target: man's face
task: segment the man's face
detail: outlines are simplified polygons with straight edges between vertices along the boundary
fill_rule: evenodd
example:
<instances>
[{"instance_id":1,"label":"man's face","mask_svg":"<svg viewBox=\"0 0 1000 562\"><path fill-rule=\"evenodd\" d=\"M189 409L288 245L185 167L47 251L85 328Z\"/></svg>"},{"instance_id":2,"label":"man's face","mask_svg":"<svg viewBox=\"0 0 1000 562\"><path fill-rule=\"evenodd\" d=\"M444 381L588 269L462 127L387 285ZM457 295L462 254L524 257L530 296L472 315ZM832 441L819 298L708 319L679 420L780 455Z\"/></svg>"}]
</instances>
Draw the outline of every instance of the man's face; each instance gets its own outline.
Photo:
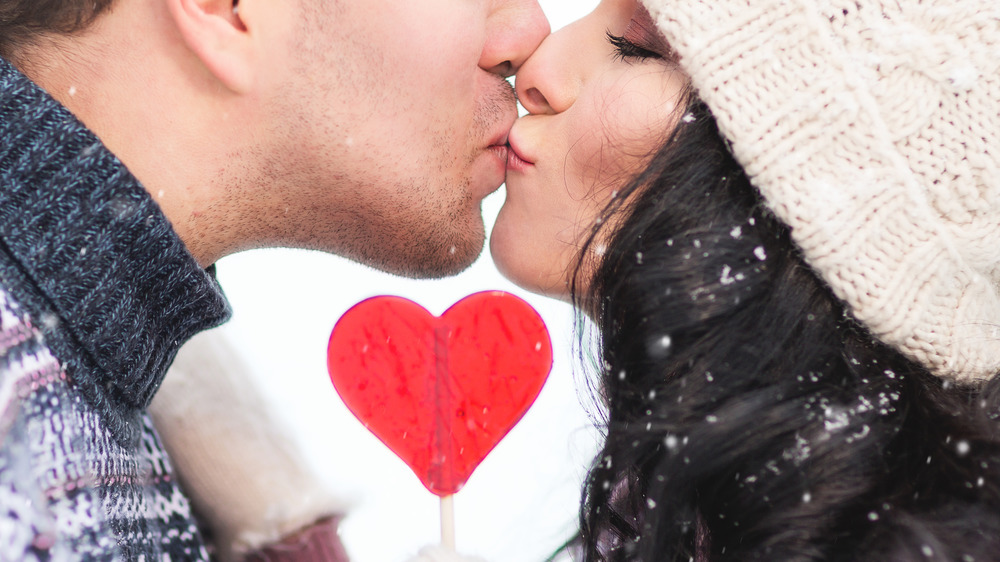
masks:
<instances>
[{"instance_id":1,"label":"man's face","mask_svg":"<svg viewBox=\"0 0 1000 562\"><path fill-rule=\"evenodd\" d=\"M288 42L267 55L270 73L262 79L273 82L261 91L273 92L273 99L262 100L272 129L265 132L265 180L276 188L268 196L270 213L261 213L261 224L286 243L330 251L393 272L416 276L437 276L459 272L477 257L485 241L480 202L503 183L505 170L507 134L516 116L514 93L504 78L530 54L549 30L536 0L299 0L300 11L292 9L285 34Z\"/></svg>"}]
</instances>

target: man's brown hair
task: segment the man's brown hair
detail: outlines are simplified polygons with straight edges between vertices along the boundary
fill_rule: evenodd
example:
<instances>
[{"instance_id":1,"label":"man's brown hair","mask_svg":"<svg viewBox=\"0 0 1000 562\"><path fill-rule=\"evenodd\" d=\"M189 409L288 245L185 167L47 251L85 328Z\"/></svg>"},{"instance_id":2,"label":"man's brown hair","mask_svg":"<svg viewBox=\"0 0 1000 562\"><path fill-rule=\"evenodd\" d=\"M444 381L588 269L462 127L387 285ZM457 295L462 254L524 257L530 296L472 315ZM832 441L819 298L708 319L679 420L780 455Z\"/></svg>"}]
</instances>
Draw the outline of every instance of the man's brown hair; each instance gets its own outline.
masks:
<instances>
[{"instance_id":1,"label":"man's brown hair","mask_svg":"<svg viewBox=\"0 0 1000 562\"><path fill-rule=\"evenodd\" d=\"M11 58L19 46L29 42L40 34L49 33L70 34L82 31L98 16L107 10L114 0L0 0L0 56Z\"/></svg>"}]
</instances>

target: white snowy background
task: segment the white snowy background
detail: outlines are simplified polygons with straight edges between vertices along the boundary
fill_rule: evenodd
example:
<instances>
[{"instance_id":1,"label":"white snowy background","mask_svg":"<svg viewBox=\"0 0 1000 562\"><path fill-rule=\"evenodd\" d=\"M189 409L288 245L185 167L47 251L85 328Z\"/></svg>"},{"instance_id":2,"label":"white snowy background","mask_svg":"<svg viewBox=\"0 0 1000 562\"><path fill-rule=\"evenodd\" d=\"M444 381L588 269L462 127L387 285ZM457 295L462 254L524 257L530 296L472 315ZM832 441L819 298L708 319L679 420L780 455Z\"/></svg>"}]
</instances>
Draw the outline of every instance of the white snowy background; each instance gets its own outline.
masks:
<instances>
[{"instance_id":1,"label":"white snowy background","mask_svg":"<svg viewBox=\"0 0 1000 562\"><path fill-rule=\"evenodd\" d=\"M410 298L438 315L462 296L485 289L507 290L524 298L544 317L553 339L555 366L545 387L532 409L481 465L455 499L457 548L462 553L482 556L490 562L530 562L543 560L570 536L575 528L584 469L596 452L596 433L583 407L590 399L580 388L582 369L573 352L573 313L567 305L525 293L498 275L486 251L466 273L445 280L415 281L386 275L330 255L292 250L251 251L223 259L218 263L218 276L234 308L234 318L225 328L254 367L253 380L262 387L308 451L310 462L354 505L342 526L341 536L354 562L403 562L422 546L439 542L439 499L426 491L412 472L349 413L331 387L326 371L325 352L330 330L338 318L355 303L373 295L392 294ZM599 0L540 0L554 30L592 10ZM486 199L484 207L488 230L504 199L503 189Z\"/></svg>"}]
</instances>

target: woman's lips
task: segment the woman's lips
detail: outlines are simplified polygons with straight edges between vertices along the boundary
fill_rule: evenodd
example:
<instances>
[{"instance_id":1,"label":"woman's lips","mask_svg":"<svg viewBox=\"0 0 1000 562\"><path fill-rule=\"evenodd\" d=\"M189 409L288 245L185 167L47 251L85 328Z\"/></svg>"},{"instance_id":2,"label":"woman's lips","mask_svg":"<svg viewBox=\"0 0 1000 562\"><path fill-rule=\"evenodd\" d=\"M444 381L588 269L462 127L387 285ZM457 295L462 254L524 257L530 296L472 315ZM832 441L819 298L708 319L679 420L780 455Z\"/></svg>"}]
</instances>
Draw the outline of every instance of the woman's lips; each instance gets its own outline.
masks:
<instances>
[{"instance_id":1,"label":"woman's lips","mask_svg":"<svg viewBox=\"0 0 1000 562\"><path fill-rule=\"evenodd\" d=\"M511 142L508 146L507 157L507 171L517 171L522 172L533 166L533 162L524 156L517 149L516 145Z\"/></svg>"}]
</instances>

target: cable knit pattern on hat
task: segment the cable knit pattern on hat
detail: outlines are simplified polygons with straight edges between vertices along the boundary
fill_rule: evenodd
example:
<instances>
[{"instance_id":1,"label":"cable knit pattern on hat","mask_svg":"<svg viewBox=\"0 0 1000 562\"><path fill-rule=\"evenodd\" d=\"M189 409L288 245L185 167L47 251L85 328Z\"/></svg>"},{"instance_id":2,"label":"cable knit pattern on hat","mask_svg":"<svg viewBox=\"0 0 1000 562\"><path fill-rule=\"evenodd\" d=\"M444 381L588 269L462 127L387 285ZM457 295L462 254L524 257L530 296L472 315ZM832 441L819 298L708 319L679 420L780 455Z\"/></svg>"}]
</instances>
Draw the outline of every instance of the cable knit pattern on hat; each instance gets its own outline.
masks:
<instances>
[{"instance_id":1,"label":"cable knit pattern on hat","mask_svg":"<svg viewBox=\"0 0 1000 562\"><path fill-rule=\"evenodd\" d=\"M776 216L786 223L806 260L871 332L946 379L971 383L1000 373L1000 6L996 0L936 0L642 0L675 50L702 99L710 106L735 155Z\"/></svg>"}]
</instances>

